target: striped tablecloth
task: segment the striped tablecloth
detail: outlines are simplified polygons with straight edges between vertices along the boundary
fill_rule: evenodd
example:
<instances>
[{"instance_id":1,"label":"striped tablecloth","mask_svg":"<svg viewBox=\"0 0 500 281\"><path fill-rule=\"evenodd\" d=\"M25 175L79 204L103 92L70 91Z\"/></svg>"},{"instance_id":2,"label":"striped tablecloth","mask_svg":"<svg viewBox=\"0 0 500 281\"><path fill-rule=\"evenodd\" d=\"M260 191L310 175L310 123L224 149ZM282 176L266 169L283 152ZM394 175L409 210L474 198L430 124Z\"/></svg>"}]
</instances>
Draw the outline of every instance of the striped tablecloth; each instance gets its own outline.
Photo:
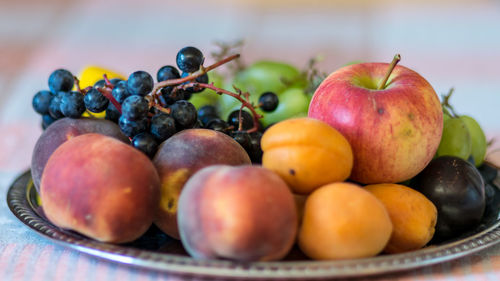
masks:
<instances>
[{"instance_id":1,"label":"striped tablecloth","mask_svg":"<svg viewBox=\"0 0 500 281\"><path fill-rule=\"evenodd\" d=\"M173 63L177 50L186 45L194 45L203 50L212 50L214 40L231 41L242 38L246 40L242 53L244 61L250 62L261 57L287 61L299 66L305 65L309 57L321 53L326 58L319 66L327 73L352 60L375 61L388 61L396 51L403 55L402 65L415 69L428 79L438 93L445 93L453 85L456 89L454 102L459 112L474 116L484 127L490 139L494 137L500 138L500 90L498 86L500 57L500 1L410 1L403 3L395 0L350 2L338 0L332 1L249 1L179 1L145 0L136 2L91 0L87 1L36 0L14 1L0 0L0 133L0 265L0 280L181 280L176 276L138 269L94 258L54 244L28 229L11 214L5 203L6 191L16 176L29 168L32 149L41 132L40 119L31 108L31 98L36 91L47 88L46 80L51 71L62 66L76 73L89 63L105 66L127 74L139 69L155 73L160 66ZM500 280L500 245L454 261L395 274L374 277L366 280ZM490 160L500 163L500 152L490 154ZM498 141L491 150L499 149Z\"/></svg>"}]
</instances>

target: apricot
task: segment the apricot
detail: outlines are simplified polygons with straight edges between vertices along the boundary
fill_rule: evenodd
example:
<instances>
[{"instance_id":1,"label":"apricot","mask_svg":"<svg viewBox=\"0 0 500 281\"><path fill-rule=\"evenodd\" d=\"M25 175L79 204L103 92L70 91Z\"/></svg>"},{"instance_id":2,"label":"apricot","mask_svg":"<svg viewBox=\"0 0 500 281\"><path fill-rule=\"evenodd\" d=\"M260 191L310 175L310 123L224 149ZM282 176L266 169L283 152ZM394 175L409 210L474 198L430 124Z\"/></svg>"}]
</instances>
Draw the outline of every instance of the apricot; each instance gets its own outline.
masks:
<instances>
[{"instance_id":1,"label":"apricot","mask_svg":"<svg viewBox=\"0 0 500 281\"><path fill-rule=\"evenodd\" d=\"M143 153L129 145L110 137L98 134L84 134L70 139L58 147L50 157L46 165L41 181L41 195L44 213L53 224L62 228L73 230L99 241L115 243L123 243L132 241L144 234L151 225L158 205L159 193L159 177L153 164Z\"/></svg>"},{"instance_id":2,"label":"apricot","mask_svg":"<svg viewBox=\"0 0 500 281\"><path fill-rule=\"evenodd\" d=\"M193 174L204 167L217 164L238 165L251 164L250 158L244 149L234 140L230 137L224 134L213 130L203 129L188 129L180 132L171 137L161 144L153 160L153 162L159 174L161 183L161 197L158 212L155 219L155 224L165 233L174 238L179 239L177 220L177 204L179 196L184 185Z\"/></svg>"},{"instance_id":3,"label":"apricot","mask_svg":"<svg viewBox=\"0 0 500 281\"><path fill-rule=\"evenodd\" d=\"M261 145L263 152L262 165L280 175L295 193L306 194L323 185L330 183L343 181L349 177L353 164L353 153L350 145L344 136L325 122L310 118L298 118L282 121L272 126L263 134Z\"/></svg>"},{"instance_id":4,"label":"apricot","mask_svg":"<svg viewBox=\"0 0 500 281\"><path fill-rule=\"evenodd\" d=\"M393 233L384 251L387 253L399 253L418 249L423 247L430 241L434 234L437 218L437 210L433 203L422 194L414 189L398 184L376 184L363 187L378 198L384 205L390 216L393 226Z\"/></svg>"},{"instance_id":5,"label":"apricot","mask_svg":"<svg viewBox=\"0 0 500 281\"><path fill-rule=\"evenodd\" d=\"M333 183L321 187L311 193L306 200L302 222L299 232L298 243L301 250L310 258L321 260L350 259L370 257L378 254L384 249L391 236L393 228L389 215L384 206L376 197L356 184L348 183Z\"/></svg>"},{"instance_id":6,"label":"apricot","mask_svg":"<svg viewBox=\"0 0 500 281\"><path fill-rule=\"evenodd\" d=\"M178 206L178 220L181 242L188 253L195 258L204 259L220 258L241 261L265 261L281 259L289 252L295 241L297 230L297 215L293 196L287 185L279 176L268 170L261 167L246 165L240 166L214 165L200 170L189 179L180 195Z\"/></svg>"}]
</instances>

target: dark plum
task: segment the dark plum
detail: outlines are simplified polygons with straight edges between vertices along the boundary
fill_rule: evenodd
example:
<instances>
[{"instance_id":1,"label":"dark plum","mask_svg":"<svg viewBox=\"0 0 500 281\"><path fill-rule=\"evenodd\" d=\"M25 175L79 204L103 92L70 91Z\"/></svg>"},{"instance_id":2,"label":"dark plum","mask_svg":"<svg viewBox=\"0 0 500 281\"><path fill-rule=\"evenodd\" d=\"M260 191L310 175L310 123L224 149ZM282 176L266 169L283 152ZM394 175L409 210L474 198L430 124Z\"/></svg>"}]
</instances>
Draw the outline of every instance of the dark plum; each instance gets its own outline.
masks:
<instances>
[{"instance_id":1,"label":"dark plum","mask_svg":"<svg viewBox=\"0 0 500 281\"><path fill-rule=\"evenodd\" d=\"M468 230L471 230L478 225L482 218L485 210L485 188L483 180L478 170L470 163L457 157L447 156L444 156L433 159L426 168L411 181L411 186L423 194L434 203L438 211L438 217L435 234L436 242L455 237Z\"/></svg>"},{"instance_id":2,"label":"dark plum","mask_svg":"<svg viewBox=\"0 0 500 281\"><path fill-rule=\"evenodd\" d=\"M493 181L497 176L498 175L498 171L497 168L496 168L491 165L487 163L483 163L478 169L482 176L485 183L489 183Z\"/></svg>"}]
</instances>

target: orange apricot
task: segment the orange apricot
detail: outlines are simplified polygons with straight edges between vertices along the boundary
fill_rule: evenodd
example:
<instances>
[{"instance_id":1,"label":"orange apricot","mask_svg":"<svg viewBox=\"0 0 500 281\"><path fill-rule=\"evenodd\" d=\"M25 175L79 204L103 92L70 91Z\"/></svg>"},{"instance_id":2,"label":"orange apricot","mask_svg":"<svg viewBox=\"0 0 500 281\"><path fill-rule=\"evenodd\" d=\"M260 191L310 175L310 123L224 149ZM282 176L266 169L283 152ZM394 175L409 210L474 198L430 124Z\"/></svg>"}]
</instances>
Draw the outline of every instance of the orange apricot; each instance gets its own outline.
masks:
<instances>
[{"instance_id":1,"label":"orange apricot","mask_svg":"<svg viewBox=\"0 0 500 281\"><path fill-rule=\"evenodd\" d=\"M353 153L350 145L344 136L325 122L310 118L298 118L282 121L272 126L263 135L261 142L263 153L262 163L264 167L276 172L290 187L294 193L303 194L308 194L320 186L330 183L343 181L349 177L353 164Z\"/></svg>"},{"instance_id":2,"label":"orange apricot","mask_svg":"<svg viewBox=\"0 0 500 281\"><path fill-rule=\"evenodd\" d=\"M350 259L375 256L383 250L390 238L393 229L390 218L384 206L374 195L355 184L342 182L329 184L319 188L309 195L306 200L302 222L298 237L298 243L301 250L310 258L321 260Z\"/></svg>"},{"instance_id":3,"label":"orange apricot","mask_svg":"<svg viewBox=\"0 0 500 281\"><path fill-rule=\"evenodd\" d=\"M370 192L382 202L386 208L391 219L394 229L389 242L384 250L387 253L399 253L418 249L423 247L430 241L433 236L437 219L437 210L433 203L422 194L414 189L398 184L376 184L363 187Z\"/></svg>"}]
</instances>

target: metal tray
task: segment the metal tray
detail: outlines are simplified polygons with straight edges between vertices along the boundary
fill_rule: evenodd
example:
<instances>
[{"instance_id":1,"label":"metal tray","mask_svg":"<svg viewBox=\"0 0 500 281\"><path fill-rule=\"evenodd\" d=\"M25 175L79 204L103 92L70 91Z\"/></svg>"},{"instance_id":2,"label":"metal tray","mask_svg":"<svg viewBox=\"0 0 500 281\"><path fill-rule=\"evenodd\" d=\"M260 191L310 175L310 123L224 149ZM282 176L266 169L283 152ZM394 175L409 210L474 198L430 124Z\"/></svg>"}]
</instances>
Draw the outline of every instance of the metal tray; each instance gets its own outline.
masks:
<instances>
[{"instance_id":1,"label":"metal tray","mask_svg":"<svg viewBox=\"0 0 500 281\"><path fill-rule=\"evenodd\" d=\"M447 261L468 255L492 246L500 242L500 191L496 189L493 201L488 204L485 215L480 225L475 229L451 241L439 244L435 244L419 250L407 253L390 255L381 255L371 258L337 261L315 261L309 260L295 248L283 261L243 263L224 260L195 260L187 255L179 241L170 238L153 227L144 235L133 243L118 245L98 242L71 231L60 229L49 222L43 215L43 211L36 200L36 191L32 183L31 175L28 170L15 180L8 191L7 202L10 209L18 219L39 234L55 242L78 251L100 258L145 269L161 271L183 276L214 277L233 279L300 279L335 278L368 276L412 269ZM500 176L495 182L500 182Z\"/></svg>"}]
</instances>

